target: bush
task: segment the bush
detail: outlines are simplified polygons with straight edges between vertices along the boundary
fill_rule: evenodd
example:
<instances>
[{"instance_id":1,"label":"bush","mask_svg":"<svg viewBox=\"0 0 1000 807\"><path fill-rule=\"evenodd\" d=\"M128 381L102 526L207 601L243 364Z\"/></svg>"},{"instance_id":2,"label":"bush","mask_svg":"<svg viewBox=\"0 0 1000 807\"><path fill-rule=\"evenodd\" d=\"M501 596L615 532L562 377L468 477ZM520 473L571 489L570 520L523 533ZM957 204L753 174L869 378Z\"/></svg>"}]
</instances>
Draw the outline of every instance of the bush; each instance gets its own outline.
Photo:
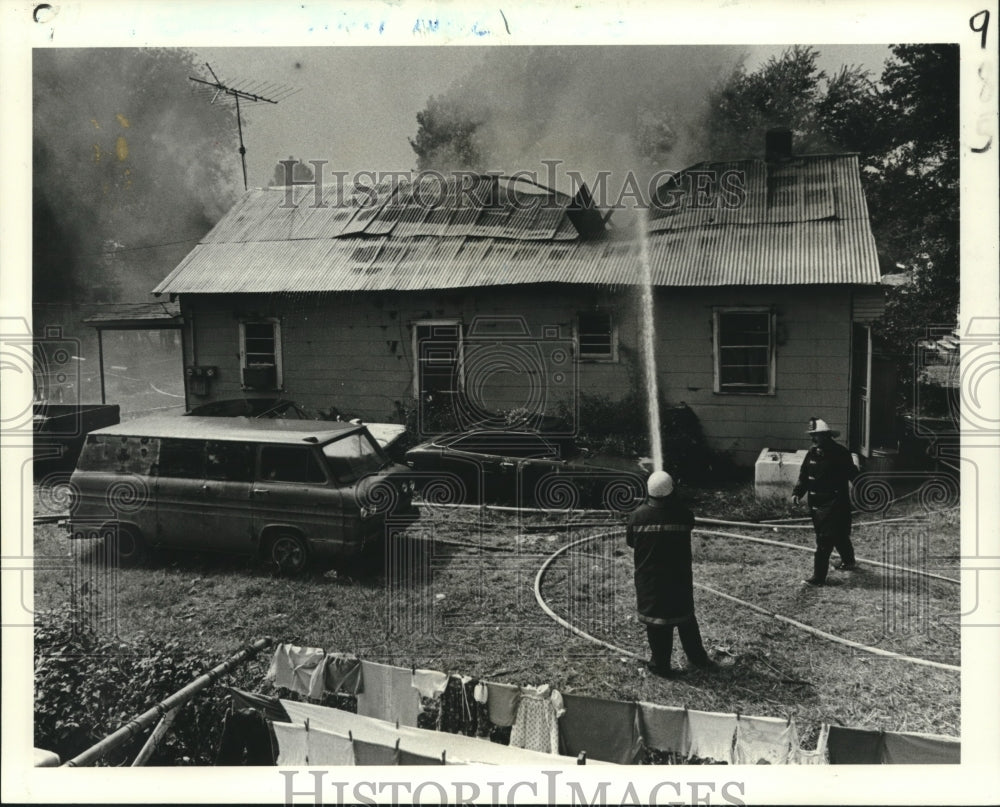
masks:
<instances>
[{"instance_id":1,"label":"bush","mask_svg":"<svg viewBox=\"0 0 1000 807\"><path fill-rule=\"evenodd\" d=\"M224 660L230 653L214 653L202 648L183 647L178 641L158 642L146 637L127 642L89 632L78 632L79 623L69 609L36 613L34 637L35 685L34 712L34 746L56 752L64 762L79 754ZM181 708L148 765L213 765L221 734L224 716L229 707L229 695L217 682L203 690ZM257 692L269 663L266 650L229 674L222 683ZM107 755L98 765L129 765L148 737L148 729Z\"/></svg>"},{"instance_id":2,"label":"bush","mask_svg":"<svg viewBox=\"0 0 1000 807\"><path fill-rule=\"evenodd\" d=\"M620 400L613 400L606 396L580 394L578 416L578 442L594 452L609 453L625 456L651 456L647 420L647 403L644 396L633 390ZM725 461L709 449L696 414L685 404L668 406L661 398L660 404L661 438L665 469L681 481L701 485L713 478L713 472ZM572 413L562 412L562 417L569 419Z\"/></svg>"}]
</instances>

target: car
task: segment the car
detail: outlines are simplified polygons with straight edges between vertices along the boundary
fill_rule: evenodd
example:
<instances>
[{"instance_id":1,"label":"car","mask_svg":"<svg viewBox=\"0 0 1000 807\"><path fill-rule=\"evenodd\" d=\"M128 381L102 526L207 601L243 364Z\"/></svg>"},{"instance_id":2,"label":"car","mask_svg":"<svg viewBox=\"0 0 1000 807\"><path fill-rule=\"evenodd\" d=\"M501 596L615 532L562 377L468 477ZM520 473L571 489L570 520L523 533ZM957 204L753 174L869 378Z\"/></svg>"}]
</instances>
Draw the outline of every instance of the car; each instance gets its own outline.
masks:
<instances>
[{"instance_id":1,"label":"car","mask_svg":"<svg viewBox=\"0 0 1000 807\"><path fill-rule=\"evenodd\" d=\"M258 419L283 419L320 420L332 422L348 422L358 425L364 424L383 450L395 461L401 461L403 452L399 450L403 443L402 438L406 431L406 426L392 423L364 422L358 418L349 419L341 417L335 407L315 415L294 401L280 398L240 398L236 399L223 399L195 406L185 414L189 416L202 417L246 417Z\"/></svg>"},{"instance_id":2,"label":"car","mask_svg":"<svg viewBox=\"0 0 1000 807\"><path fill-rule=\"evenodd\" d=\"M416 489L428 501L498 504L549 509L571 509L586 508L629 511L643 501L647 471L637 460L593 454L577 445L571 437L518 429L474 429L466 432L446 434L421 444L406 452L404 461L413 470Z\"/></svg>"},{"instance_id":3,"label":"car","mask_svg":"<svg viewBox=\"0 0 1000 807\"><path fill-rule=\"evenodd\" d=\"M362 424L308 420L159 416L138 419L93 431L87 437L70 482L71 496L69 526L71 539L104 538L123 565L137 563L151 546L261 556L283 573L301 573L313 560L350 558L399 534L419 516L411 501L412 486L407 468L391 462Z\"/></svg>"},{"instance_id":4,"label":"car","mask_svg":"<svg viewBox=\"0 0 1000 807\"><path fill-rule=\"evenodd\" d=\"M185 415L196 417L233 417L303 419L318 419L291 400L278 398L240 398L218 400L192 407Z\"/></svg>"}]
</instances>

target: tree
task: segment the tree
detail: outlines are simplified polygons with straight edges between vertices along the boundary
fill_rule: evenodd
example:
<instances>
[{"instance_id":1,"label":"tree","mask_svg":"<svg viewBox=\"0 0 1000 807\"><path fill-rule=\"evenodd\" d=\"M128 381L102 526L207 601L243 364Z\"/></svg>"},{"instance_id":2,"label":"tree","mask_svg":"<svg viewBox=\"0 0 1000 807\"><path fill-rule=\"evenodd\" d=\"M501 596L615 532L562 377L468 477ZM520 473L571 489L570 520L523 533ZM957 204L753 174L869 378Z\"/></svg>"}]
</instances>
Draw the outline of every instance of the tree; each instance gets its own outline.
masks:
<instances>
[{"instance_id":1,"label":"tree","mask_svg":"<svg viewBox=\"0 0 1000 807\"><path fill-rule=\"evenodd\" d=\"M885 351L896 357L900 409L911 406L914 343L925 334L927 325L951 325L956 321L959 285L958 238L958 46L949 45L895 45L878 81L857 67L845 67L831 77L816 68L817 51L809 48L793 47L750 74L738 68L714 91L706 118L713 158L760 156L765 130L779 126L791 128L798 153L824 151L857 152L871 221L883 273L907 269L913 273L914 283L887 289L887 312L874 331Z\"/></svg>"},{"instance_id":2,"label":"tree","mask_svg":"<svg viewBox=\"0 0 1000 807\"><path fill-rule=\"evenodd\" d=\"M54 48L37 50L33 58L33 289L35 302L143 299L233 203L236 193L235 116L231 109L211 104L193 92L189 77L198 74L193 55L187 50L115 48L99 49Z\"/></svg>"},{"instance_id":3,"label":"tree","mask_svg":"<svg viewBox=\"0 0 1000 807\"><path fill-rule=\"evenodd\" d=\"M293 160L292 173L292 181L296 183L311 183L314 179L314 172L310 165L297 160L291 154L286 161L278 162L275 166L272 178L269 182L269 187L282 187L288 184L288 177L285 163Z\"/></svg>"}]
</instances>

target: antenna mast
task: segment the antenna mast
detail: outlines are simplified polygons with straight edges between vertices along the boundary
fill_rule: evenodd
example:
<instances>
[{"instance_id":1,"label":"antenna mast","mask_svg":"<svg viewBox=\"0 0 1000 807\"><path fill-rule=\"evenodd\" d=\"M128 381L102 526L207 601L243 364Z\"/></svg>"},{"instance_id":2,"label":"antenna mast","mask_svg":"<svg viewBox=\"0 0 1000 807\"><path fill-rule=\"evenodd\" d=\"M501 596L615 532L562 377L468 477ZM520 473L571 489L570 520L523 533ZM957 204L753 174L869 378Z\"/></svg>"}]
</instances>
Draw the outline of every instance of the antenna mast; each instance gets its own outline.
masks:
<instances>
[{"instance_id":1,"label":"antenna mast","mask_svg":"<svg viewBox=\"0 0 1000 807\"><path fill-rule=\"evenodd\" d=\"M252 91L229 86L220 80L210 65L206 61L205 66L215 81L209 81L193 77L189 77L191 81L204 85L215 90L211 102L215 103L220 97L226 97L234 99L236 108L239 140L239 149L245 190L247 189L246 150L243 137L240 103L241 99L246 101L276 104L298 91L284 86L272 86L269 82L261 86L260 84L253 86ZM275 99L259 94L258 90L264 90L270 93L279 94L279 98Z\"/></svg>"}]
</instances>

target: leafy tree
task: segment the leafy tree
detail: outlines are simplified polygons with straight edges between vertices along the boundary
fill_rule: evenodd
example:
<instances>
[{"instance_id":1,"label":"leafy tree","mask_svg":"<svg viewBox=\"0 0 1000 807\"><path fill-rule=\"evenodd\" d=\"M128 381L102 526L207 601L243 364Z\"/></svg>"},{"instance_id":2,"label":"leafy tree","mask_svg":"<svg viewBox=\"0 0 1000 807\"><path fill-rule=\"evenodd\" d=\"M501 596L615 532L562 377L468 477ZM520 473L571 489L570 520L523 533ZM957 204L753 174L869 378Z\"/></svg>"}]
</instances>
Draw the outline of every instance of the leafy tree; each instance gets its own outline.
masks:
<instances>
[{"instance_id":1,"label":"leafy tree","mask_svg":"<svg viewBox=\"0 0 1000 807\"><path fill-rule=\"evenodd\" d=\"M925 334L926 326L955 323L959 285L958 240L958 47L950 45L895 45L877 81L861 68L846 66L830 77L816 67L817 50L795 46L749 74L740 67L714 90L705 120L712 159L761 157L766 130L780 126L792 129L796 152L857 152L882 273L910 270L914 282L887 289L887 312L875 331L885 351L896 358L900 409L911 405L913 343Z\"/></svg>"},{"instance_id":2,"label":"leafy tree","mask_svg":"<svg viewBox=\"0 0 1000 807\"><path fill-rule=\"evenodd\" d=\"M199 75L193 54L183 49L117 48L57 48L36 50L33 57L33 286L35 302L143 299L233 203L238 186L234 112L193 92L189 76Z\"/></svg>"},{"instance_id":3,"label":"leafy tree","mask_svg":"<svg viewBox=\"0 0 1000 807\"><path fill-rule=\"evenodd\" d=\"M272 178L269 182L269 187L284 187L287 183L287 172L286 167L282 162L295 161L295 163L292 167L292 178L295 183L308 183L314 181L314 172L310 164L297 161L291 154L286 161L276 163Z\"/></svg>"}]
</instances>

